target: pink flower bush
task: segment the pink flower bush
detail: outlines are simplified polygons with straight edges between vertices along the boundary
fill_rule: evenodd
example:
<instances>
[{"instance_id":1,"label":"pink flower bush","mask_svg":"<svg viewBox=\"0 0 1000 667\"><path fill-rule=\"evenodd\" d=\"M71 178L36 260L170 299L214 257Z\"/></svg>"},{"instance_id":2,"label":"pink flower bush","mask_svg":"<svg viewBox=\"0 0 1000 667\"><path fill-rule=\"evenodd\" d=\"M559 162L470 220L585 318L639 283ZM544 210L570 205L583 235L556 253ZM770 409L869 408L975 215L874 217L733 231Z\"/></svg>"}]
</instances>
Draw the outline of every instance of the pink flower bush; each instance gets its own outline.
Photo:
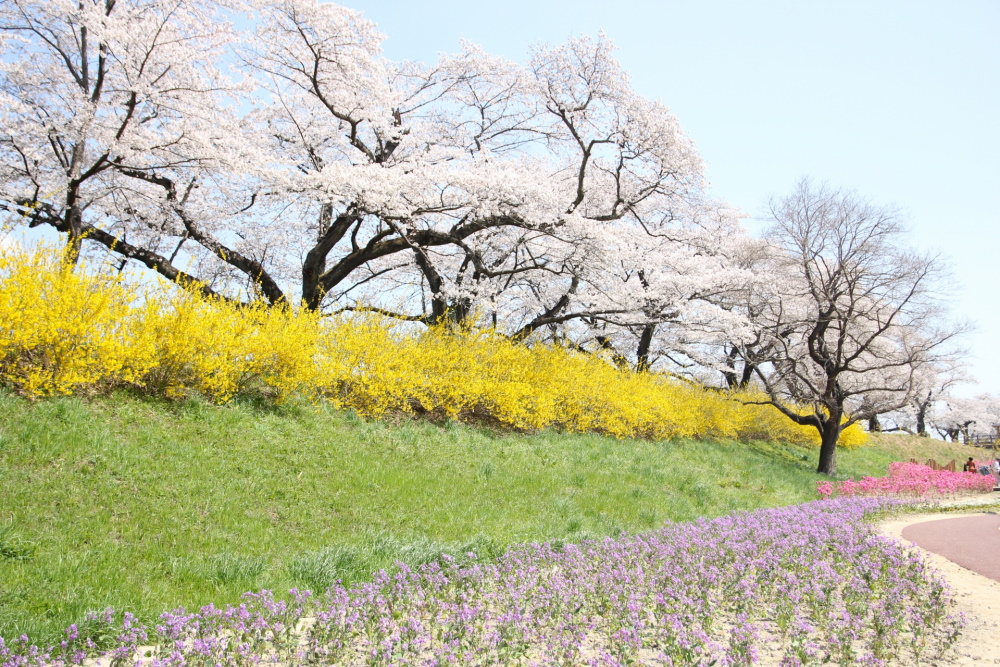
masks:
<instances>
[{"instance_id":1,"label":"pink flower bush","mask_svg":"<svg viewBox=\"0 0 1000 667\"><path fill-rule=\"evenodd\" d=\"M913 463L894 462L889 465L889 474L884 477L863 477L857 481L849 479L835 484L827 481L817 481L817 492L820 497L827 498L837 495L842 496L895 496L923 498L929 496L987 493L992 491L994 484L994 476L962 472L952 472L945 470L935 470L927 466Z\"/></svg>"}]
</instances>

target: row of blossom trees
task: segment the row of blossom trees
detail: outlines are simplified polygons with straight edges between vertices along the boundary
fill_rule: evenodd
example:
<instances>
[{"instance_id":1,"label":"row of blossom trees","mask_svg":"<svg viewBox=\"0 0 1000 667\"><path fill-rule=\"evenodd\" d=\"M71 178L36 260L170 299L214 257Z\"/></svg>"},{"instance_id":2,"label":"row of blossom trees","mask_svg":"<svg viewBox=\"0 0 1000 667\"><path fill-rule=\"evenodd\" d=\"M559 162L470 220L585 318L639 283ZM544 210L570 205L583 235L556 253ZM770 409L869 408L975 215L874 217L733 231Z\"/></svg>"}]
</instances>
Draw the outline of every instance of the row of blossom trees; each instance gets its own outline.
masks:
<instances>
[{"instance_id":1,"label":"row of blossom trees","mask_svg":"<svg viewBox=\"0 0 1000 667\"><path fill-rule=\"evenodd\" d=\"M915 393L911 402L901 408L882 415L877 424L869 425L880 431L897 431L924 436L934 435L957 442L980 444L1000 440L1000 399L987 393L972 397L960 397L949 394L950 387L939 384L931 389Z\"/></svg>"},{"instance_id":2,"label":"row of blossom trees","mask_svg":"<svg viewBox=\"0 0 1000 667\"><path fill-rule=\"evenodd\" d=\"M430 65L390 61L379 54L382 34L357 11L312 0L6 0L0 4L0 209L10 223L53 228L66 235L71 256L100 251L216 298L294 305L330 313L367 309L412 322L487 326L527 342L549 340L608 355L615 363L763 390L771 404L795 421L817 427L823 438L819 469L835 473L835 444L844 425L903 408L914 400L923 376L952 356L949 345L956 332L937 315L938 259L906 250L897 212L804 180L790 196L772 204L773 227L764 239L752 239L739 224L741 214L709 194L700 157L668 108L633 91L606 38L578 38L556 47L537 47L524 64L502 60L470 44Z\"/></svg>"}]
</instances>

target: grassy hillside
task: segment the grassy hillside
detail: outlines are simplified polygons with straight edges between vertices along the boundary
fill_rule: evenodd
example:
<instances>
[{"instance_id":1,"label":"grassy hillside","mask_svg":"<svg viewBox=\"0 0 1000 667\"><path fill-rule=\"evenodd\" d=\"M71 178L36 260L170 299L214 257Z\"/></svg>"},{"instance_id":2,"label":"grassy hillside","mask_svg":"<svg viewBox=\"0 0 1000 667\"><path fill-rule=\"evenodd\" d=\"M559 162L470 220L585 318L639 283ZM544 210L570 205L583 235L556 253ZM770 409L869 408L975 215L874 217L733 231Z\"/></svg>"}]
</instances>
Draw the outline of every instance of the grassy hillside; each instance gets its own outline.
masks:
<instances>
[{"instance_id":1,"label":"grassy hillside","mask_svg":"<svg viewBox=\"0 0 1000 667\"><path fill-rule=\"evenodd\" d=\"M0 393L0 637L25 634L44 642L89 611L111 606L150 619L168 608L237 601L240 592L252 589L323 588L336 579L358 580L396 560L419 563L446 551L495 555L512 542L571 540L649 529L662 523L815 499L816 450L766 443L619 440L593 435L499 433L455 424L365 422L351 414L304 404L275 408L238 404L218 407L198 402L165 403L123 395L89 400L70 398L34 402ZM919 458L963 456L964 448L883 436L881 446L839 452L842 475L884 474L888 461L909 458L920 447Z\"/></svg>"},{"instance_id":2,"label":"grassy hillside","mask_svg":"<svg viewBox=\"0 0 1000 667\"><path fill-rule=\"evenodd\" d=\"M969 456L973 456L976 460L991 458L991 454L988 450L950 442L904 434L890 433L888 434L871 434L872 445L890 452L900 460L914 459L923 464L928 459L934 459L940 464L946 464L954 458L959 469L961 465Z\"/></svg>"}]
</instances>

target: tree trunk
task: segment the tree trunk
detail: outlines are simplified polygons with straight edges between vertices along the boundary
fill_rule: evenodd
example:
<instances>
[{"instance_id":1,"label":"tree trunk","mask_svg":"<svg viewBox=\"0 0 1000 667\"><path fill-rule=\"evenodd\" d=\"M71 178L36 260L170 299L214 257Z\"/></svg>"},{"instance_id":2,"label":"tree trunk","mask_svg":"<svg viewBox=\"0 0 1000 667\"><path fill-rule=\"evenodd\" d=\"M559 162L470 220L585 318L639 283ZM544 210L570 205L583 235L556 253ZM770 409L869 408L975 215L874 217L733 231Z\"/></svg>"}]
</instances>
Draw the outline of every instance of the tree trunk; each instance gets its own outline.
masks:
<instances>
[{"instance_id":1,"label":"tree trunk","mask_svg":"<svg viewBox=\"0 0 1000 667\"><path fill-rule=\"evenodd\" d=\"M426 279L431 296L432 319L434 323L444 323L449 311L448 305L442 295L442 289L444 281L436 269L428 260L425 254L419 250L414 250L414 257L417 264Z\"/></svg>"},{"instance_id":2,"label":"tree trunk","mask_svg":"<svg viewBox=\"0 0 1000 667\"><path fill-rule=\"evenodd\" d=\"M469 299L460 298L453 303L448 310L450 318L450 323L461 326L465 324L472 313L472 305Z\"/></svg>"},{"instance_id":3,"label":"tree trunk","mask_svg":"<svg viewBox=\"0 0 1000 667\"><path fill-rule=\"evenodd\" d=\"M614 362L619 369L626 370L630 370L631 366L627 358L624 357L614 346L610 339L606 336L600 335L595 338L596 342L605 350L611 352L613 362Z\"/></svg>"},{"instance_id":4,"label":"tree trunk","mask_svg":"<svg viewBox=\"0 0 1000 667\"><path fill-rule=\"evenodd\" d=\"M879 420L878 415L874 415L868 419L868 428L869 432L881 432L882 428Z\"/></svg>"},{"instance_id":5,"label":"tree trunk","mask_svg":"<svg viewBox=\"0 0 1000 667\"><path fill-rule=\"evenodd\" d=\"M75 267L79 261L82 248L83 232L82 223L82 215L79 205L79 184L74 178L67 187L66 204L63 224L58 229L67 233L67 246L66 251L67 261Z\"/></svg>"},{"instance_id":6,"label":"tree trunk","mask_svg":"<svg viewBox=\"0 0 1000 667\"><path fill-rule=\"evenodd\" d=\"M731 390L738 386L738 382L737 375L735 371L735 365L738 353L738 349L734 344L727 354L727 370L722 371L727 387ZM743 369L746 370L746 364Z\"/></svg>"},{"instance_id":7,"label":"tree trunk","mask_svg":"<svg viewBox=\"0 0 1000 667\"><path fill-rule=\"evenodd\" d=\"M819 460L819 464L817 470L818 473L832 476L836 474L836 450L837 444L841 430L840 421L840 414L831 417L822 423L820 431L821 437L821 444Z\"/></svg>"},{"instance_id":8,"label":"tree trunk","mask_svg":"<svg viewBox=\"0 0 1000 667\"><path fill-rule=\"evenodd\" d=\"M644 326L639 341L637 352L637 372L645 372L649 371L651 367L650 356L650 351L656 325L651 323Z\"/></svg>"},{"instance_id":9,"label":"tree trunk","mask_svg":"<svg viewBox=\"0 0 1000 667\"><path fill-rule=\"evenodd\" d=\"M921 402L918 406L916 413L916 431L918 436L925 437L929 437L926 427L926 414L929 406L929 402Z\"/></svg>"}]
</instances>

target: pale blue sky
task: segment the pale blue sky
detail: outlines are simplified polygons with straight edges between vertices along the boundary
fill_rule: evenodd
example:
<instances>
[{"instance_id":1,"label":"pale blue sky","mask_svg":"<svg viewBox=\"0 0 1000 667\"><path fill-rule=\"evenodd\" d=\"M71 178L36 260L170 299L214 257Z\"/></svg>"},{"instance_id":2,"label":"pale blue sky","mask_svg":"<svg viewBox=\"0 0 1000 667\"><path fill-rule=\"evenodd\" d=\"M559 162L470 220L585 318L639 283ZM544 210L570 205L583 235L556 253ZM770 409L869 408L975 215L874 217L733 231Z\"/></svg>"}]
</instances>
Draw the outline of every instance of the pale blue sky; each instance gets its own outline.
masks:
<instances>
[{"instance_id":1,"label":"pale blue sky","mask_svg":"<svg viewBox=\"0 0 1000 667\"><path fill-rule=\"evenodd\" d=\"M571 35L604 32L619 46L618 57L641 95L660 99L670 107L704 155L715 193L750 213L759 214L768 195L782 195L803 175L855 190L875 201L895 204L906 211L917 246L940 251L950 259L956 280L954 314L977 322L977 332L968 338L977 385L962 388L959 394L1000 393L1000 222L1000 4L997 0L906 1L668 1L512 0L484 3L449 0L346 0L341 3L363 11L387 36L383 51L388 58L432 61L439 52L455 52L462 37L493 53L523 62L532 43L559 43Z\"/></svg>"}]
</instances>

